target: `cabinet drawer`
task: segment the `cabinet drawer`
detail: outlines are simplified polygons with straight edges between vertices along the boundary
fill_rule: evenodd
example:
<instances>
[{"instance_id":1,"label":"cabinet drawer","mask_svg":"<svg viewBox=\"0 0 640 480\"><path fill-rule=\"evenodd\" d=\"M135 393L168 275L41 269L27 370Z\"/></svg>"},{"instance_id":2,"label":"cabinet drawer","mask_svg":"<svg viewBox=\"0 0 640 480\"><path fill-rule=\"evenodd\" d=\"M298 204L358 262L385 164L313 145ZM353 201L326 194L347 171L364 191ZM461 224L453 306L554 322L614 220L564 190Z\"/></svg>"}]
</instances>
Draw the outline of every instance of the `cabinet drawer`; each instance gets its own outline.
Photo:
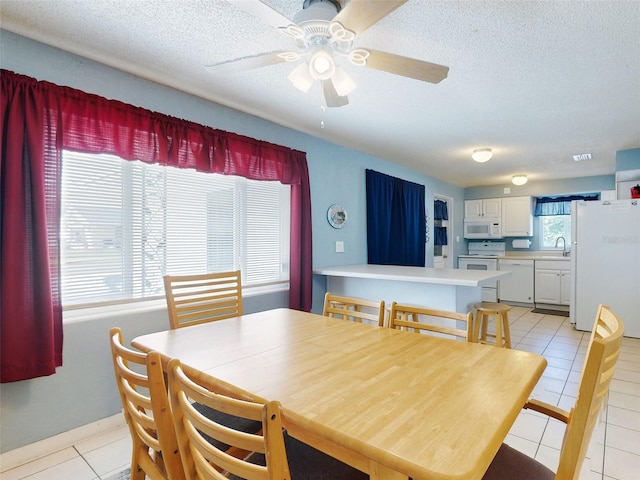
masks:
<instances>
[{"instance_id":1,"label":"cabinet drawer","mask_svg":"<svg viewBox=\"0 0 640 480\"><path fill-rule=\"evenodd\" d=\"M570 262L567 260L535 260L535 269L556 270L570 270Z\"/></svg>"}]
</instances>

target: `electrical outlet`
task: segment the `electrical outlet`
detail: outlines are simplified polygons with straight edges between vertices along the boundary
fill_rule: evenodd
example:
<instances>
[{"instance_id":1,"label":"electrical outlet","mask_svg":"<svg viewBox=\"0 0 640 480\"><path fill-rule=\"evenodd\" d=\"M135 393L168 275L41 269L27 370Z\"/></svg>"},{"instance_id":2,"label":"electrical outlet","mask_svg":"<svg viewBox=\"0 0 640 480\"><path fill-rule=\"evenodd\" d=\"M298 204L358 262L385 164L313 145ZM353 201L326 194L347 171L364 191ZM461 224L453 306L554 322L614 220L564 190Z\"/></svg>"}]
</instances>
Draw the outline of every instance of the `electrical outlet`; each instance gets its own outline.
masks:
<instances>
[{"instance_id":1,"label":"electrical outlet","mask_svg":"<svg viewBox=\"0 0 640 480\"><path fill-rule=\"evenodd\" d=\"M344 241L336 241L335 244L335 249L336 253L343 253L344 251Z\"/></svg>"}]
</instances>

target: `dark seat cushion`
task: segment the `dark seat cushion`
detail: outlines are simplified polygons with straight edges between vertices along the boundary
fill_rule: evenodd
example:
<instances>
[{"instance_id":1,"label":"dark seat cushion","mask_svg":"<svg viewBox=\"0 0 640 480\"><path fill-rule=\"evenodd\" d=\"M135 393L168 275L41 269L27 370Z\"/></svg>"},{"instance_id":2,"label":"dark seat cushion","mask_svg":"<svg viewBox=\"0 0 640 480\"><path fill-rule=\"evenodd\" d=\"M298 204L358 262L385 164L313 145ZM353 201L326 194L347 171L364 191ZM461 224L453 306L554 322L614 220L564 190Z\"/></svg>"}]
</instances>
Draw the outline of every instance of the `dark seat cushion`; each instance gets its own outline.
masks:
<instances>
[{"instance_id":1,"label":"dark seat cushion","mask_svg":"<svg viewBox=\"0 0 640 480\"><path fill-rule=\"evenodd\" d=\"M369 480L369 475L346 464L304 443L289 436L285 430L285 446L287 453L289 467L291 476L291 480ZM257 453L253 453L247 459L249 462L263 466L266 464L264 455ZM230 475L229 480L242 480L234 475Z\"/></svg>"},{"instance_id":2,"label":"dark seat cushion","mask_svg":"<svg viewBox=\"0 0 640 480\"><path fill-rule=\"evenodd\" d=\"M528 456L503 443L498 452L484 476L482 480L555 480L555 474L545 466Z\"/></svg>"},{"instance_id":3,"label":"dark seat cushion","mask_svg":"<svg viewBox=\"0 0 640 480\"><path fill-rule=\"evenodd\" d=\"M230 428L247 433L257 433L261 431L262 427L262 422L250 420L220 412L200 403L194 403L193 407L203 415L211 420ZM208 436L203 434L208 441L217 448L223 451L229 450L229 446Z\"/></svg>"},{"instance_id":4,"label":"dark seat cushion","mask_svg":"<svg viewBox=\"0 0 640 480\"><path fill-rule=\"evenodd\" d=\"M291 476L291 480L369 480L369 475L342 462L290 436L285 431L285 444Z\"/></svg>"}]
</instances>

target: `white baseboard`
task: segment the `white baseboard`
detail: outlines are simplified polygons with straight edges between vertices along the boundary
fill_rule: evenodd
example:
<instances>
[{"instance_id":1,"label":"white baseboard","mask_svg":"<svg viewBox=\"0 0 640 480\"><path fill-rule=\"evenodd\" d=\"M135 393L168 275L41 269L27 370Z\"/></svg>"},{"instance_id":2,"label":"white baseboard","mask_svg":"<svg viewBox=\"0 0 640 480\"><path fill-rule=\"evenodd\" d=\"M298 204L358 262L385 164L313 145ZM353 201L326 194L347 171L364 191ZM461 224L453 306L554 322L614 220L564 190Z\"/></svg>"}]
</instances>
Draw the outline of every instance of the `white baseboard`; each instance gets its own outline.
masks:
<instances>
[{"instance_id":1,"label":"white baseboard","mask_svg":"<svg viewBox=\"0 0 640 480\"><path fill-rule=\"evenodd\" d=\"M122 413L105 418L93 423L82 426L10 451L0 454L0 473L5 471L11 469L72 446L80 441L115 429L121 427L126 424Z\"/></svg>"}]
</instances>

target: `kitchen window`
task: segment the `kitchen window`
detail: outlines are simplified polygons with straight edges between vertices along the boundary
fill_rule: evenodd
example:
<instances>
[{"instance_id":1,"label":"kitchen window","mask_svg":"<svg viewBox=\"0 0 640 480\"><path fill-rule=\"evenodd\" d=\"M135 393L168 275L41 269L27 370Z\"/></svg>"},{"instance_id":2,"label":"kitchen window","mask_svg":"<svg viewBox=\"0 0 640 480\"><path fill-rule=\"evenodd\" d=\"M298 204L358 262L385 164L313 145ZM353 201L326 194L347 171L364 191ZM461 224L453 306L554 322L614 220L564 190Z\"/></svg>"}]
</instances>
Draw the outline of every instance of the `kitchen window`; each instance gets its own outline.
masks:
<instances>
[{"instance_id":1,"label":"kitchen window","mask_svg":"<svg viewBox=\"0 0 640 480\"><path fill-rule=\"evenodd\" d=\"M565 238L567 251L571 242L571 215L555 215L553 216L544 216L539 218L539 230L540 234L539 243L541 249L555 249L562 250L562 241L558 247L556 247L557 239L561 236Z\"/></svg>"},{"instance_id":2,"label":"kitchen window","mask_svg":"<svg viewBox=\"0 0 640 480\"><path fill-rule=\"evenodd\" d=\"M280 283L286 285L289 279L289 263L290 187L275 181L256 181L241 177L198 172L136 161L126 161L111 155L83 154L64 150L62 164L61 275L62 302L65 307L85 305L91 303L116 303L164 296L163 276L169 273L175 275L241 269L244 287L261 286Z\"/></svg>"},{"instance_id":3,"label":"kitchen window","mask_svg":"<svg viewBox=\"0 0 640 480\"><path fill-rule=\"evenodd\" d=\"M539 218L539 244L541 249L548 249L569 250L571 242L571 203L574 201L592 201L599 200L600 195L596 193L588 194L547 197L542 197L536 198L535 216ZM566 247L560 245L556 246L559 237L564 237L566 243Z\"/></svg>"}]
</instances>

